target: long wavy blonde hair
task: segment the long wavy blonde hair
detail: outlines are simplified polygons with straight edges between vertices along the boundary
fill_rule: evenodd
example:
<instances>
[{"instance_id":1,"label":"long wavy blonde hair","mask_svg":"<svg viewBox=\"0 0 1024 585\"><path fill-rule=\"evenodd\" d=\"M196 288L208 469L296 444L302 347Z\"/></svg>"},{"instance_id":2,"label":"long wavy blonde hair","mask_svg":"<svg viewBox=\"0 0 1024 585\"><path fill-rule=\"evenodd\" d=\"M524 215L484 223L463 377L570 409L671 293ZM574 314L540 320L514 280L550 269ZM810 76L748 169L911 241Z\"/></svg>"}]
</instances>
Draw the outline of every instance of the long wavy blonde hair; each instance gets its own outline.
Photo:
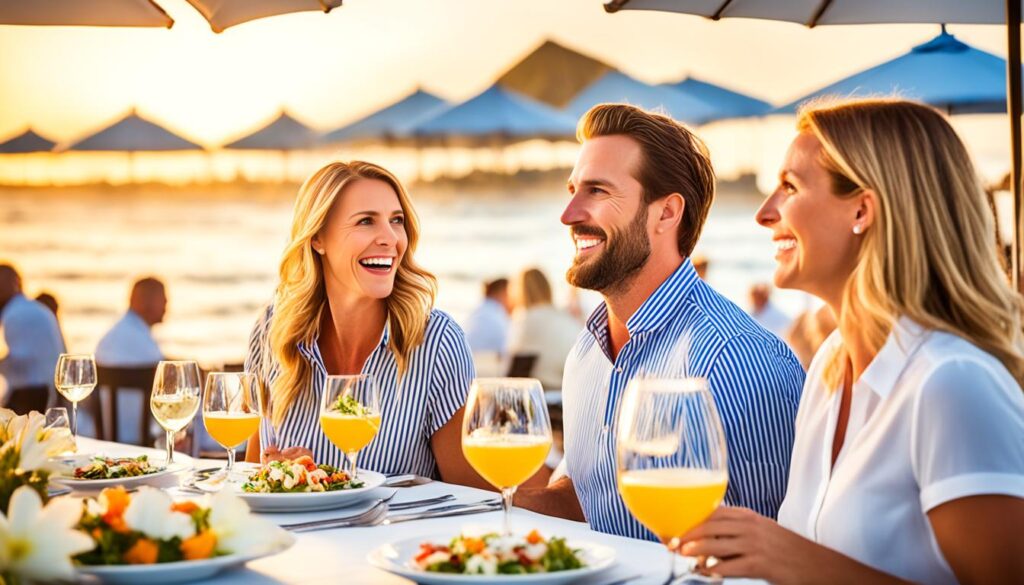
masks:
<instances>
[{"instance_id":1,"label":"long wavy blonde hair","mask_svg":"<svg viewBox=\"0 0 1024 585\"><path fill-rule=\"evenodd\" d=\"M271 385L274 424L280 424L300 393L307 387L311 371L309 363L301 357L297 348L300 341L310 346L318 338L322 316L327 307L322 258L313 252L312 239L324 226L335 201L344 194L345 187L360 179L372 179L386 182L396 193L404 215L408 245L396 272L392 293L385 300L389 326L389 347L396 359L399 376L405 371L411 351L422 343L437 289L436 278L416 263L414 257L420 231L419 222L406 191L395 176L383 168L368 162L354 161L348 163L332 162L315 172L301 187L295 204L290 239L282 256L269 338L270 347L280 370Z\"/></svg>"},{"instance_id":2,"label":"long wavy blonde hair","mask_svg":"<svg viewBox=\"0 0 1024 585\"><path fill-rule=\"evenodd\" d=\"M873 224L865 231L856 265L844 289L839 323L855 322L862 342L875 353L881 349L899 316L906 316L924 327L958 335L999 359L1019 383L1024 383L1024 355L1022 351L1022 297L1010 286L1000 259L994 218L966 148L941 114L927 106L899 99L871 99L813 103L799 111L798 130L814 134L823 146L821 162L831 175L833 192L846 199L866 189L877 194L879 208ZM829 388L839 388L850 356L842 345L826 362L824 378Z\"/></svg>"}]
</instances>

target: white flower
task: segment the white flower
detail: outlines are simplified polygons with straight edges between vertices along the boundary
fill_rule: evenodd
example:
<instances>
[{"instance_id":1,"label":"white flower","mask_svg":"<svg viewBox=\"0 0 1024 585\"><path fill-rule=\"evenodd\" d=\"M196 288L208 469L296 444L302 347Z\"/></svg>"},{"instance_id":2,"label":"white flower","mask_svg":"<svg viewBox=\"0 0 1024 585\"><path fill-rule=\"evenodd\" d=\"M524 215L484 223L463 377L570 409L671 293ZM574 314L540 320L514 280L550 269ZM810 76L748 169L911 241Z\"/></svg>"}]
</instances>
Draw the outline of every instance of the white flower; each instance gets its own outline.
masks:
<instances>
[{"instance_id":1,"label":"white flower","mask_svg":"<svg viewBox=\"0 0 1024 585\"><path fill-rule=\"evenodd\" d=\"M160 490L152 488L141 488L138 493L133 496L124 514L124 519L127 526L154 539L167 540L177 537L183 540L195 535L195 528L190 515L172 510L173 501L167 494Z\"/></svg>"},{"instance_id":2,"label":"white flower","mask_svg":"<svg viewBox=\"0 0 1024 585\"><path fill-rule=\"evenodd\" d=\"M7 419L4 425L7 441L4 445L3 450L14 449L19 450L19 457L18 468L25 471L31 471L43 467L49 457L56 456L74 447L73 439L68 432L57 429L45 429L45 416L34 411L26 415L17 416ZM7 414L0 411L0 422Z\"/></svg>"},{"instance_id":3,"label":"white flower","mask_svg":"<svg viewBox=\"0 0 1024 585\"><path fill-rule=\"evenodd\" d=\"M81 501L69 498L60 498L50 501L44 509L37 493L26 485L17 489L11 497L8 516L0 515L0 571L9 571L26 580L44 582L59 580L70 580L73 576L72 556L92 549L96 545L89 536L73 528L79 520L82 512Z\"/></svg>"},{"instance_id":4,"label":"white flower","mask_svg":"<svg viewBox=\"0 0 1024 585\"><path fill-rule=\"evenodd\" d=\"M209 518L210 527L217 539L217 548L219 552L234 554L258 554L271 550L284 538L283 530L275 524L265 519L251 514L248 506L243 500L227 490L222 490L211 498L211 510Z\"/></svg>"}]
</instances>

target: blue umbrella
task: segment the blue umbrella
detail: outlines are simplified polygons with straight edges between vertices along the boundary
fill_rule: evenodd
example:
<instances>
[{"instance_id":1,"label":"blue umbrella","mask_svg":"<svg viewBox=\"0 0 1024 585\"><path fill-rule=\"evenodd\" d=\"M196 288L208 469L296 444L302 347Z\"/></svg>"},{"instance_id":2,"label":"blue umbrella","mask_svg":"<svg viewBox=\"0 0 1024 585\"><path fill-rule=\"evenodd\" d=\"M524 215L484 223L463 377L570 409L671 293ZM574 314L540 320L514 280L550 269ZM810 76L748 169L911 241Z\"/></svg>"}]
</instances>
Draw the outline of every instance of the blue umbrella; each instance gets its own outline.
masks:
<instances>
[{"instance_id":1,"label":"blue umbrella","mask_svg":"<svg viewBox=\"0 0 1024 585\"><path fill-rule=\"evenodd\" d=\"M497 85L493 85L482 93L460 104L453 106L430 118L417 124L408 132L418 138L456 138L474 140L500 139L506 141L528 140L536 138L565 139L573 137L575 133L575 120L555 109Z\"/></svg>"},{"instance_id":2,"label":"blue umbrella","mask_svg":"<svg viewBox=\"0 0 1024 585\"><path fill-rule=\"evenodd\" d=\"M233 149L274 150L282 151L307 148L311 146L316 142L318 135L316 131L297 120L282 110L276 119L259 129L243 137L225 145L224 148Z\"/></svg>"},{"instance_id":3,"label":"blue umbrella","mask_svg":"<svg viewBox=\"0 0 1024 585\"><path fill-rule=\"evenodd\" d=\"M952 114L973 113L1006 113L1006 62L999 57L965 44L946 32L944 25L941 33L930 41L916 46L906 54L836 82L777 109L780 113L794 113L801 103L818 97L831 95L846 96L865 96L897 93L907 98L916 99Z\"/></svg>"},{"instance_id":4,"label":"blue umbrella","mask_svg":"<svg viewBox=\"0 0 1024 585\"><path fill-rule=\"evenodd\" d=\"M566 112L578 118L597 103L626 103L647 109L662 110L672 118L693 124L698 124L720 117L720 111L711 103L674 90L670 87L650 85L617 71L610 71L580 92L566 108Z\"/></svg>"},{"instance_id":5,"label":"blue umbrella","mask_svg":"<svg viewBox=\"0 0 1024 585\"><path fill-rule=\"evenodd\" d=\"M733 90L695 78L691 76L678 82L665 85L679 92L705 102L713 104L717 107L721 114L715 119L723 119L761 116L772 110L772 105L767 102Z\"/></svg>"},{"instance_id":6,"label":"blue umbrella","mask_svg":"<svg viewBox=\"0 0 1024 585\"><path fill-rule=\"evenodd\" d=\"M7 154L18 154L40 152L47 152L53 149L55 143L37 134L32 129L28 129L24 132L0 144L0 153Z\"/></svg>"},{"instance_id":7,"label":"blue umbrella","mask_svg":"<svg viewBox=\"0 0 1024 585\"><path fill-rule=\"evenodd\" d=\"M419 122L432 117L448 107L447 102L429 92L418 90L412 94L361 119L327 134L321 140L326 143L351 142L361 140L388 140L406 133Z\"/></svg>"},{"instance_id":8,"label":"blue umbrella","mask_svg":"<svg viewBox=\"0 0 1024 585\"><path fill-rule=\"evenodd\" d=\"M79 151L121 151L125 152L146 151L165 151L202 150L201 146L183 138L163 127L141 117L133 109L128 115L119 121L93 134L79 140L66 147L66 150Z\"/></svg>"}]
</instances>

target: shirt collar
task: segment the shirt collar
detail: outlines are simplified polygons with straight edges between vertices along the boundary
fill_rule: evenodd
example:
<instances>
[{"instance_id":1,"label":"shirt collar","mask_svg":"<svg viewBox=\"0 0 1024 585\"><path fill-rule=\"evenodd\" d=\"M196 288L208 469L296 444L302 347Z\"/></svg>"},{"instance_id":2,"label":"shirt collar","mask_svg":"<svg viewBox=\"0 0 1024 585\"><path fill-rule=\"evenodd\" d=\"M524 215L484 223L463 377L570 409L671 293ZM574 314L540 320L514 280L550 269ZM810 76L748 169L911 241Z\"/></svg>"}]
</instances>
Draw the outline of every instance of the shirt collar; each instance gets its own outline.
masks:
<instances>
[{"instance_id":1,"label":"shirt collar","mask_svg":"<svg viewBox=\"0 0 1024 585\"><path fill-rule=\"evenodd\" d=\"M860 377L857 383L866 385L879 396L884 399L888 397L896 385L901 375L908 365L911 358L928 337L930 331L909 318L904 316L898 319L882 348L870 363Z\"/></svg>"},{"instance_id":2,"label":"shirt collar","mask_svg":"<svg viewBox=\"0 0 1024 585\"><path fill-rule=\"evenodd\" d=\"M680 265L641 305L627 321L626 326L631 338L641 333L658 330L666 324L677 312L673 310L684 302L699 279L690 259L686 258ZM608 312L606 303L602 302L588 319L587 328L599 342L606 344L608 337Z\"/></svg>"}]
</instances>

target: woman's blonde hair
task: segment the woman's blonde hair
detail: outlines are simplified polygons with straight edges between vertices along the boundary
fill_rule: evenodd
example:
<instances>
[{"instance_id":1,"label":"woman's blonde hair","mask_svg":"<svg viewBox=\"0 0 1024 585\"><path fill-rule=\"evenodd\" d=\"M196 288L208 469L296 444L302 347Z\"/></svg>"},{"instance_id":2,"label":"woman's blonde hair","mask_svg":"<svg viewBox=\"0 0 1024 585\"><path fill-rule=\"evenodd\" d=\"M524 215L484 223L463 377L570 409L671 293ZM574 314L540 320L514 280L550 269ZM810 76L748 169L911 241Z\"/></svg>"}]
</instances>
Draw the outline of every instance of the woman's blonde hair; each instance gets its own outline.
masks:
<instances>
[{"instance_id":1,"label":"woman's blonde hair","mask_svg":"<svg viewBox=\"0 0 1024 585\"><path fill-rule=\"evenodd\" d=\"M550 304L554 301L549 281L539 269L532 268L523 271L516 280L516 289L515 296L525 309L526 308L546 304Z\"/></svg>"},{"instance_id":2,"label":"woman's blonde hair","mask_svg":"<svg viewBox=\"0 0 1024 585\"><path fill-rule=\"evenodd\" d=\"M330 211L347 186L361 179L384 181L395 191L404 215L408 246L397 268L393 291L385 300L389 326L389 347L396 359L399 376L404 372L410 352L422 342L437 290L436 277L415 263L414 257L420 230L418 219L407 194L396 177L381 167L367 162L332 162L315 172L301 187L295 204L290 239L282 256L273 314L269 334L270 348L281 370L271 385L275 424L280 424L302 390L307 387L311 371L309 363L301 357L297 348L300 341L310 346L318 338L322 314L327 306L322 259L313 251L312 239L325 225Z\"/></svg>"},{"instance_id":3,"label":"woman's blonde hair","mask_svg":"<svg viewBox=\"0 0 1024 585\"><path fill-rule=\"evenodd\" d=\"M1024 356L1022 352L1022 298L1009 284L1000 259L993 215L965 146L942 115L928 106L897 99L867 99L813 103L803 108L798 115L798 130L814 134L823 146L821 162L831 175L833 192L845 199L868 189L877 195L878 207L874 222L863 234L857 262L843 292L842 314L837 316L840 323L855 322L862 341L874 352L881 350L897 318L904 315L922 326L958 335L999 359L1019 383L1024 383ZM827 360L823 379L831 389L839 388L850 356L842 346Z\"/></svg>"}]
</instances>

